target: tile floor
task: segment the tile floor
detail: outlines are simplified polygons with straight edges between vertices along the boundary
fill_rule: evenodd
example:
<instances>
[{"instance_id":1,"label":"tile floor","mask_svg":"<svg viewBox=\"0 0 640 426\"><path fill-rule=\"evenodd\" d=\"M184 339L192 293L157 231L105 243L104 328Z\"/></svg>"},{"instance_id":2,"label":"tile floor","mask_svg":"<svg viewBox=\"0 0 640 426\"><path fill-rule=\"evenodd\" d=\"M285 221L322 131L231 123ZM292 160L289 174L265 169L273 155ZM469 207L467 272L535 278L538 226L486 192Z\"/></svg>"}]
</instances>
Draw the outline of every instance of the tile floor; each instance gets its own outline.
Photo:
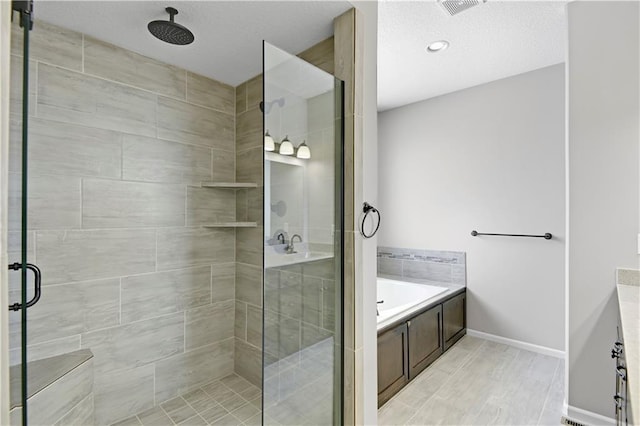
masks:
<instances>
[{"instance_id":1,"label":"tile floor","mask_svg":"<svg viewBox=\"0 0 640 426\"><path fill-rule=\"evenodd\" d=\"M239 376L232 374L163 403L158 406L119 422L111 426L170 426L174 425L189 426L224 425L261 425L261 393L260 389Z\"/></svg>"},{"instance_id":2,"label":"tile floor","mask_svg":"<svg viewBox=\"0 0 640 426\"><path fill-rule=\"evenodd\" d=\"M306 426L331 425L333 420L334 358L334 342L332 337L309 346L267 366L265 370L264 406L265 410L265 426Z\"/></svg>"},{"instance_id":3,"label":"tile floor","mask_svg":"<svg viewBox=\"0 0 640 426\"><path fill-rule=\"evenodd\" d=\"M563 398L564 366L563 360L472 337L466 336L443 355L378 410L378 425L432 425L439 424L462 425L560 425Z\"/></svg>"}]
</instances>

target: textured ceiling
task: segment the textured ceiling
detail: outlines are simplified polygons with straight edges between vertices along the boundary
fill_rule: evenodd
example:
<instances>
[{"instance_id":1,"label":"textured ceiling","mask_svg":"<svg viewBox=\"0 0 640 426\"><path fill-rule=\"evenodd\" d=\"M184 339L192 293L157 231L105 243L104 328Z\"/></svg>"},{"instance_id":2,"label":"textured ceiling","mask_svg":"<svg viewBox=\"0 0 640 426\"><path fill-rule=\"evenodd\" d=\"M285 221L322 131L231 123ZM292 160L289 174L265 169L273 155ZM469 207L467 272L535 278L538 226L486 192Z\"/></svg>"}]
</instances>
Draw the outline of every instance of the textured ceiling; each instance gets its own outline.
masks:
<instances>
[{"instance_id":1,"label":"textured ceiling","mask_svg":"<svg viewBox=\"0 0 640 426\"><path fill-rule=\"evenodd\" d=\"M163 2L155 1L36 1L34 17L63 27L87 34L110 43L218 80L234 86L262 72L262 39L292 53L298 53L333 34L333 19L353 6L345 1L186 1L172 0ZM174 6L180 12L175 18L176 22L189 28L195 35L195 42L186 46L174 46L157 40L147 30L147 23L152 20L168 20L168 15L164 9L168 6Z\"/></svg>"},{"instance_id":2,"label":"textured ceiling","mask_svg":"<svg viewBox=\"0 0 640 426\"><path fill-rule=\"evenodd\" d=\"M562 62L564 62L566 33L565 12L566 1L508 1L492 0L453 16L448 15L435 0L416 1L380 1L379 7L378 50L378 110L385 110ZM428 53L424 50L429 43L442 39L449 40L450 46L447 50L437 53Z\"/></svg>"}]
</instances>

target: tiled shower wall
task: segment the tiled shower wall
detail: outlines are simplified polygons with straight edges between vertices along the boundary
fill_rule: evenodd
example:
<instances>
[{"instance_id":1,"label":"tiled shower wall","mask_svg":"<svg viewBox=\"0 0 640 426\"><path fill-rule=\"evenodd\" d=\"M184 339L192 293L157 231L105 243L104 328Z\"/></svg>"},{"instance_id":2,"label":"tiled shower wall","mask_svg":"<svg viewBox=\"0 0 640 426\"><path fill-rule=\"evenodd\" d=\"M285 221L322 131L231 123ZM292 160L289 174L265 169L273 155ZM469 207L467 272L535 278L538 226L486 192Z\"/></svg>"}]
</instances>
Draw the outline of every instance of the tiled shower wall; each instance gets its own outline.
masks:
<instances>
[{"instance_id":1,"label":"tiled shower wall","mask_svg":"<svg viewBox=\"0 0 640 426\"><path fill-rule=\"evenodd\" d=\"M98 424L109 423L147 409L185 390L231 373L234 368L234 329L236 258L235 229L206 229L201 224L234 220L236 216L236 196L233 190L199 188L201 180L234 181L235 177L235 88L62 28L36 21L32 35L31 88L30 97L29 260L39 265L43 274L42 300L29 310L29 359L41 358L89 347L95 355L95 411ZM19 226L21 38L15 26L12 50L10 194L10 261L19 259ZM11 313L12 363L19 362L19 314ZM259 270L238 267L239 282L252 282L251 290L260 295ZM256 261L260 241L251 249L245 244L238 247L239 262ZM239 151L238 163L261 158L261 150ZM254 209L259 188L238 210L238 215L248 215L244 205ZM18 273L10 272L12 295L17 300ZM246 175L241 167L238 180L257 180ZM240 286L238 296L244 297L246 286Z\"/></svg>"},{"instance_id":2,"label":"tiled shower wall","mask_svg":"<svg viewBox=\"0 0 640 426\"><path fill-rule=\"evenodd\" d=\"M262 386L262 297L263 237L263 161L264 157L262 127L262 113L259 108L259 104L262 100L262 76L260 75L236 87L236 181L258 183L258 188L238 191L236 208L239 220L255 221L259 225L255 228L239 228L236 233L236 277L234 342L235 348L235 368L236 372L257 386Z\"/></svg>"},{"instance_id":3,"label":"tiled shower wall","mask_svg":"<svg viewBox=\"0 0 640 426\"><path fill-rule=\"evenodd\" d=\"M466 285L466 253L453 251L441 251L421 249L378 247L377 252L377 262L378 274L393 275L401 277L430 280L456 284Z\"/></svg>"}]
</instances>

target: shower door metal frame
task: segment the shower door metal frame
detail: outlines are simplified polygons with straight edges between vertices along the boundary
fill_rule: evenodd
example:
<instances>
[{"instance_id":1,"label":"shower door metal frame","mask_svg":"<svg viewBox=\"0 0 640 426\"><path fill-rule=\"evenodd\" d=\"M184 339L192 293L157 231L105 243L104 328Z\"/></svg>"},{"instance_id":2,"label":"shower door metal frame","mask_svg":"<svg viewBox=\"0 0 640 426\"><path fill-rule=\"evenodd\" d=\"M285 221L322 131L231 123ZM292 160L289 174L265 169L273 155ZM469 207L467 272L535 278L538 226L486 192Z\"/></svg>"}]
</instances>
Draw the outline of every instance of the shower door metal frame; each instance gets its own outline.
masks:
<instances>
[{"instance_id":1,"label":"shower door metal frame","mask_svg":"<svg viewBox=\"0 0 640 426\"><path fill-rule=\"evenodd\" d=\"M23 426L28 426L28 410L27 401L28 397L27 378L27 308L37 303L40 297L41 274L38 267L28 263L27 246L28 217L28 147L29 91L29 52L30 42L29 38L30 32L33 28L33 0L23 0L19 1L13 0L12 5L11 17L13 20L13 12L18 12L20 26L23 30L23 51L22 94L22 143L21 149L22 159L21 182L21 257L20 261L9 265L9 269L14 271L21 270L21 301L9 305L9 309L15 311L21 310L21 414ZM27 269L32 270L35 275L36 291L32 300L27 301Z\"/></svg>"}]
</instances>

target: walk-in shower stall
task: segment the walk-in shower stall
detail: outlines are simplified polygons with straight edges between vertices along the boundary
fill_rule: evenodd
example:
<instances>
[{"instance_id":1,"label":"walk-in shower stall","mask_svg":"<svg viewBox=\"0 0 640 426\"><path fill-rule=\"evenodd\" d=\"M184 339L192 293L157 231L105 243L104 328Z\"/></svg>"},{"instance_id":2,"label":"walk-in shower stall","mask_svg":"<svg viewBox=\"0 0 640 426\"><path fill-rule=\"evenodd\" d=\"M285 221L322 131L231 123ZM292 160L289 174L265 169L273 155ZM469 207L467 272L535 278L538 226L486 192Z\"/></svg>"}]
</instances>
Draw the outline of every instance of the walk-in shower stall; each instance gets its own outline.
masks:
<instances>
[{"instance_id":1,"label":"walk-in shower stall","mask_svg":"<svg viewBox=\"0 0 640 426\"><path fill-rule=\"evenodd\" d=\"M150 49L130 49L60 23L55 14L38 13L40 3L13 2L11 65L8 226L11 425L69 425L342 424L343 406L343 83L333 76L333 38L330 33L293 55L255 37L257 70L243 82L225 82L193 71L187 50L213 43L191 22L196 12L215 8L217 2L177 2L176 9L157 2L120 2L111 7L141 7L154 13L135 17ZM83 14L94 1L49 4L44 10ZM347 4L335 4L324 11L327 29ZM266 7L246 2L228 2L219 7ZM178 60L170 63L157 58L165 48ZM109 25L97 14L91 26ZM311 7L293 2L272 7ZM97 8L109 7L107 2L95 2ZM123 13L125 22L133 21L130 13Z\"/></svg>"}]
</instances>

